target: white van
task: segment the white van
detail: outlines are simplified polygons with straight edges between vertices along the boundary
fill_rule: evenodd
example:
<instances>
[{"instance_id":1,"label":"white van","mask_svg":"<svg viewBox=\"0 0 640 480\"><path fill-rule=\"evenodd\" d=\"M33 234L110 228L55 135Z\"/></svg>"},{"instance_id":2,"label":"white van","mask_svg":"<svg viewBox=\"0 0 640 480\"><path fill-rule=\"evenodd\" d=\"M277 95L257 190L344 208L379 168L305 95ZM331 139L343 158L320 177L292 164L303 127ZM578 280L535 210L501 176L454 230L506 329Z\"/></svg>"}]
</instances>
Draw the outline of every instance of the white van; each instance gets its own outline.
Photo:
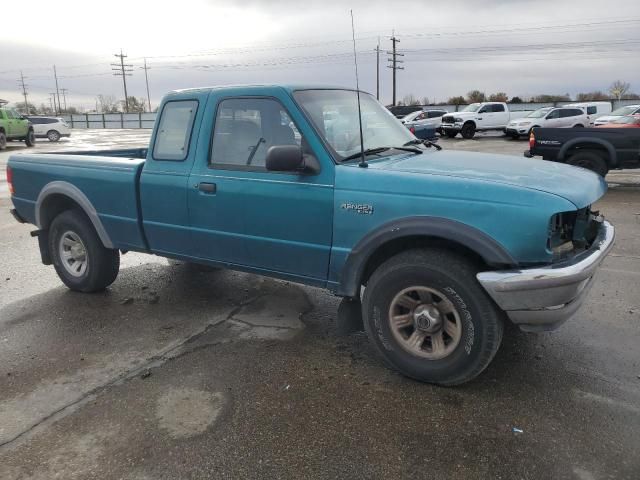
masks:
<instances>
[{"instance_id":1,"label":"white van","mask_svg":"<svg viewBox=\"0 0 640 480\"><path fill-rule=\"evenodd\" d=\"M565 105L563 106L570 107L578 107L584 109L589 117L590 121L590 125L594 125L595 119L602 116L609 114L612 110L611 102L605 101L595 101L591 102L574 103Z\"/></svg>"}]
</instances>

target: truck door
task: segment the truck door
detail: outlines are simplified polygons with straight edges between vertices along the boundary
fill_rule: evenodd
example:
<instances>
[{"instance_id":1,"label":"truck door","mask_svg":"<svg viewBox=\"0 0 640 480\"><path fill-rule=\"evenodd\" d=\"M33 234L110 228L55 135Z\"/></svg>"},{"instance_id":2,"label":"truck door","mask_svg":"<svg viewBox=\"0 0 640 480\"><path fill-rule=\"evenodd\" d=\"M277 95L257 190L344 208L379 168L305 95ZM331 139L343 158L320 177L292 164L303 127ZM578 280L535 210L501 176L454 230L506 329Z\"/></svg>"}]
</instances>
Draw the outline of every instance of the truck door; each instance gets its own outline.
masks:
<instances>
[{"instance_id":1,"label":"truck door","mask_svg":"<svg viewBox=\"0 0 640 480\"><path fill-rule=\"evenodd\" d=\"M188 188L188 176L192 166L199 123L205 104L195 97L175 98L164 103L158 117L149 151L140 179L140 199L144 231L150 249L155 253L180 257L189 256L191 250L187 202Z\"/></svg>"},{"instance_id":2,"label":"truck door","mask_svg":"<svg viewBox=\"0 0 640 480\"><path fill-rule=\"evenodd\" d=\"M312 151L307 137L313 134L291 99L284 95L279 98L250 96L217 98L216 115L209 151L195 163L190 179L191 190L189 203L194 255L211 260L239 265L258 271L279 273L288 277L325 282L327 277L332 237L333 195L333 169L326 165L319 174L311 175L283 172L271 172L265 169L266 152L272 145L300 145L308 154L325 155L324 150ZM309 131L301 131L300 125L305 126ZM328 159L319 158L321 164Z\"/></svg>"},{"instance_id":3,"label":"truck door","mask_svg":"<svg viewBox=\"0 0 640 480\"><path fill-rule=\"evenodd\" d=\"M14 133L16 129L14 123L15 121L11 110L6 109L8 110L4 110L4 112L6 120L6 136L9 140L9 138L13 138L16 134Z\"/></svg>"},{"instance_id":4,"label":"truck door","mask_svg":"<svg viewBox=\"0 0 640 480\"><path fill-rule=\"evenodd\" d=\"M561 126L561 119L560 117L561 113L561 109L556 109L547 114L545 118L546 121L544 127L547 128L557 128Z\"/></svg>"}]
</instances>

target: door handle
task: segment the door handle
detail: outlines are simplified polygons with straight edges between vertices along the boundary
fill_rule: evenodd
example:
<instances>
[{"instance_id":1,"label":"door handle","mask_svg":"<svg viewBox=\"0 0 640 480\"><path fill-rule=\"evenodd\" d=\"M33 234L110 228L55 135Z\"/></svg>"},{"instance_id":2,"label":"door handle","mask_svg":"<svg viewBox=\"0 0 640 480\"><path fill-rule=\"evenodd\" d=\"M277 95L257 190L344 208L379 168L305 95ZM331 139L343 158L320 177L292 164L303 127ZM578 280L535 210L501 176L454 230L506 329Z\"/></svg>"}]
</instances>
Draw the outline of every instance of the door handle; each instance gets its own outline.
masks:
<instances>
[{"instance_id":1,"label":"door handle","mask_svg":"<svg viewBox=\"0 0 640 480\"><path fill-rule=\"evenodd\" d=\"M214 183L210 183L202 182L198 184L198 190L204 193L211 194L217 193L216 192L216 184Z\"/></svg>"}]
</instances>

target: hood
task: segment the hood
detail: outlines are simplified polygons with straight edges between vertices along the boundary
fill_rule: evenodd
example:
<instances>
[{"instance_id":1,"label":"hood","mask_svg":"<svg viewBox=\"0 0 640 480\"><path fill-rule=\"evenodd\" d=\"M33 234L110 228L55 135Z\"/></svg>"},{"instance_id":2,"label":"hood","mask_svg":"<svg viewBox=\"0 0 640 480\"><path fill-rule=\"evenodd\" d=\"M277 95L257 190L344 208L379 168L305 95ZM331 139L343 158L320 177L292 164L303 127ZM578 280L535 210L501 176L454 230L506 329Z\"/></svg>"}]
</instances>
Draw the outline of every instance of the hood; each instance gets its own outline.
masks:
<instances>
[{"instance_id":1,"label":"hood","mask_svg":"<svg viewBox=\"0 0 640 480\"><path fill-rule=\"evenodd\" d=\"M541 191L561 197L571 202L578 208L586 207L605 194L607 187L606 182L598 175L585 169L554 162L506 155L458 151L428 151L423 154L403 155L387 157L369 162L370 168L414 174L423 174L449 176L505 184L526 189Z\"/></svg>"},{"instance_id":2,"label":"hood","mask_svg":"<svg viewBox=\"0 0 640 480\"><path fill-rule=\"evenodd\" d=\"M601 116L595 119L596 122L601 123L608 123L613 120L615 120L621 118L621 116L615 115L607 115L605 116Z\"/></svg>"}]
</instances>

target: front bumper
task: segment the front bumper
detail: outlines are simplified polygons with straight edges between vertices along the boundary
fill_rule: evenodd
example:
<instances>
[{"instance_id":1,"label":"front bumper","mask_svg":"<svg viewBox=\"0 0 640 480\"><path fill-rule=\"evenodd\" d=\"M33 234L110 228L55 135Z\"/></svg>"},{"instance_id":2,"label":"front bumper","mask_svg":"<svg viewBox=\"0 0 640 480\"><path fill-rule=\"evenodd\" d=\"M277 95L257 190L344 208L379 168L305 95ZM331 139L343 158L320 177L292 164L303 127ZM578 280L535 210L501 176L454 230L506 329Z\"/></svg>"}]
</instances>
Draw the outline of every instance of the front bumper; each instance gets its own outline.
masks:
<instances>
[{"instance_id":1,"label":"front bumper","mask_svg":"<svg viewBox=\"0 0 640 480\"><path fill-rule=\"evenodd\" d=\"M609 222L603 221L595 240L590 248L568 260L544 267L518 270L483 272L476 275L480 283L501 309L505 311L512 321L526 331L542 331L553 330L576 313L586 297L592 284L593 277L598 267L613 246L615 237L615 229Z\"/></svg>"},{"instance_id":2,"label":"front bumper","mask_svg":"<svg viewBox=\"0 0 640 480\"><path fill-rule=\"evenodd\" d=\"M511 126L507 126L505 129L505 133L510 134L526 135L528 134L531 127L526 126L512 125Z\"/></svg>"},{"instance_id":3,"label":"front bumper","mask_svg":"<svg viewBox=\"0 0 640 480\"><path fill-rule=\"evenodd\" d=\"M443 123L439 127L442 132L453 131L459 132L462 128L462 123L447 124Z\"/></svg>"}]
</instances>

